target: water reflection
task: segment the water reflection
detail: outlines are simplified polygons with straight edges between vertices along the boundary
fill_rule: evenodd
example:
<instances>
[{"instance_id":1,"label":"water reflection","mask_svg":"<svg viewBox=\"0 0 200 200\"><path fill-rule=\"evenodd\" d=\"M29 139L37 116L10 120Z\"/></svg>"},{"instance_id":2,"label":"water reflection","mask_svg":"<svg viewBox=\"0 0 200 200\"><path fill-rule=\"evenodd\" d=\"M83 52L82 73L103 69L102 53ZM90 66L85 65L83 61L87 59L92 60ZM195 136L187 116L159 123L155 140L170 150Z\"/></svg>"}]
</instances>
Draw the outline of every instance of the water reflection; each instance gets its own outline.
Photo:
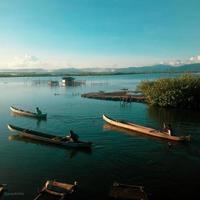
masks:
<instances>
[{"instance_id":1,"label":"water reflection","mask_svg":"<svg viewBox=\"0 0 200 200\"><path fill-rule=\"evenodd\" d=\"M200 113L196 111L187 110L179 109L159 108L161 107L148 106L148 116L152 119L158 123L158 126L162 127L163 122L171 124L174 131L174 134L179 135L192 135L192 141L194 137L196 140L200 140L200 135L198 134L200 126L199 121L200 117Z\"/></svg>"},{"instance_id":2,"label":"water reflection","mask_svg":"<svg viewBox=\"0 0 200 200\"><path fill-rule=\"evenodd\" d=\"M135 136L140 135L136 132L132 131L122 128L111 125L107 123L103 125L103 130L106 131L115 131L121 133L125 133L123 134Z\"/></svg>"},{"instance_id":3,"label":"water reflection","mask_svg":"<svg viewBox=\"0 0 200 200\"><path fill-rule=\"evenodd\" d=\"M40 79L32 80L31 85L34 86L41 86L58 87L63 87L61 86L68 87L76 87L84 85L86 85L86 81L84 80L76 80L72 77L63 77L62 79L58 78L54 78L53 80L45 79L46 78Z\"/></svg>"},{"instance_id":4,"label":"water reflection","mask_svg":"<svg viewBox=\"0 0 200 200\"><path fill-rule=\"evenodd\" d=\"M153 106L149 106L148 109L148 113L149 117L155 120L159 123L161 124L164 122L174 122L195 123L199 123L200 113L198 112L189 110L164 108Z\"/></svg>"},{"instance_id":5,"label":"water reflection","mask_svg":"<svg viewBox=\"0 0 200 200\"><path fill-rule=\"evenodd\" d=\"M50 144L40 141L33 140L26 138L25 138L18 134L14 134L16 135L12 135L8 137L8 140L11 141L18 141L23 142L29 144L29 143L43 146L46 146L50 148L58 148L66 150L68 153L69 151L69 158L73 158L74 157L79 153L92 154L92 150L91 148L85 149L83 149L79 148L81 149L76 148L78 149L69 148L62 146L54 144Z\"/></svg>"},{"instance_id":6,"label":"water reflection","mask_svg":"<svg viewBox=\"0 0 200 200\"><path fill-rule=\"evenodd\" d=\"M49 178L57 178L61 180L76 179L81 183L80 192L77 197L72 199L106 199L111 184L114 180L118 180L122 182L143 183L154 196L152 199L184 199L180 197L194 197L197 193L199 186L200 144L200 125L199 121L200 117L196 111L184 111L169 109L151 108L143 104L135 103L122 107L119 102L109 102L86 99L82 99L79 94L96 91L116 91L122 88L127 88L134 91L136 84L142 80L158 78L160 74L150 75L137 75L86 77L86 86L82 87L49 87L47 82L39 82L37 86L31 85L32 80L40 78L12 78L0 80L1 94L1 124L0 145L2 154L0 168L0 179L6 183L12 183L13 191L19 191L19 187L24 189L25 197L15 197L22 200L33 199L33 195L36 191L42 180ZM9 133L5 125L8 122L19 125L23 127L29 127L38 130L51 130L56 133L62 133L70 129L80 131L80 135L96 143L92 151L87 152L77 149L65 149L61 147L22 138L18 139L11 135L11 141L8 140L8 135L2 133ZM101 131L103 122L100 118L103 113L111 113L118 118L132 121L145 126L157 128L161 127L163 121L167 121L172 122L173 127L177 128L180 135L192 134L192 144L185 146L174 145L169 149L166 141L158 141L158 139L151 139L146 136L115 127L110 130L105 128L105 132ZM16 116L17 118L11 117L8 111L9 106L14 104L19 105L31 105L35 107L39 105L51 113L50 114L47 121L40 121ZM60 80L60 77L56 78L46 77L40 80ZM8 82L5 89L4 81ZM173 191L166 194L166 191ZM36 129L36 124L40 128Z\"/></svg>"},{"instance_id":7,"label":"water reflection","mask_svg":"<svg viewBox=\"0 0 200 200\"><path fill-rule=\"evenodd\" d=\"M174 134L179 135L191 135L191 140L192 146L191 144L185 145L185 150L191 157L195 158L199 158L200 156L199 144L200 138L199 132L200 126L199 120L200 118L200 113L197 111L178 109L161 108L159 107L149 106L148 109L148 113L149 117L157 122L161 126L163 122L170 122L172 125L174 132Z\"/></svg>"},{"instance_id":8,"label":"water reflection","mask_svg":"<svg viewBox=\"0 0 200 200\"><path fill-rule=\"evenodd\" d=\"M40 119L28 116L19 115L12 112L11 111L11 116L16 118L20 117L18 118L29 118L27 119L32 120L33 123L36 123L36 127L39 128L40 127L42 123L46 123L47 121L47 117L46 119L44 118Z\"/></svg>"},{"instance_id":9,"label":"water reflection","mask_svg":"<svg viewBox=\"0 0 200 200\"><path fill-rule=\"evenodd\" d=\"M31 116L25 115L27 116L19 114L11 112L10 112L12 117L20 117L33 119L37 121L45 121L48 119L46 118L39 118Z\"/></svg>"}]
</instances>

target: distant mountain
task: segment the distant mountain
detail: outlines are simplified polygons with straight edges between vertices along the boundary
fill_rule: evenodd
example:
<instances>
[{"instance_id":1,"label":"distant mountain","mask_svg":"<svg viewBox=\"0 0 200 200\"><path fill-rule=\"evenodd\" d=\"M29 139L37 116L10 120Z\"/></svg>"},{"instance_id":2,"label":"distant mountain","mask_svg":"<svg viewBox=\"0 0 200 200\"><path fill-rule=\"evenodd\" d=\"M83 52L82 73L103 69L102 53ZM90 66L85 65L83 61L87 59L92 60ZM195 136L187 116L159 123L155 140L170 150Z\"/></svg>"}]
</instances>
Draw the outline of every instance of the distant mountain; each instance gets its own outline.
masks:
<instances>
[{"instance_id":1,"label":"distant mountain","mask_svg":"<svg viewBox=\"0 0 200 200\"><path fill-rule=\"evenodd\" d=\"M83 72L89 72L102 73L106 72L106 73L110 72L109 73L115 72L116 68L109 68L111 67L105 68L106 67L98 68L100 67L96 68L98 67L94 67L90 68L85 68L80 70Z\"/></svg>"},{"instance_id":2,"label":"distant mountain","mask_svg":"<svg viewBox=\"0 0 200 200\"><path fill-rule=\"evenodd\" d=\"M115 72L122 73L149 73L156 72L160 71L158 72L170 71L172 68L172 66L168 65L152 65L154 66L150 66L136 67L130 67L117 69Z\"/></svg>"},{"instance_id":3,"label":"distant mountain","mask_svg":"<svg viewBox=\"0 0 200 200\"><path fill-rule=\"evenodd\" d=\"M94 73L110 73L115 72L116 69L114 68L102 68L93 67L89 68L64 68L53 70L52 73L57 74L76 74L74 75L79 74Z\"/></svg>"},{"instance_id":4,"label":"distant mountain","mask_svg":"<svg viewBox=\"0 0 200 200\"><path fill-rule=\"evenodd\" d=\"M20 73L47 73L48 71L48 70L41 68L29 68L23 69L25 68L13 69L7 69L3 68L5 69L0 69L0 72L5 72L3 73L7 72Z\"/></svg>"},{"instance_id":5,"label":"distant mountain","mask_svg":"<svg viewBox=\"0 0 200 200\"><path fill-rule=\"evenodd\" d=\"M122 73L147 73L164 72L187 72L200 71L200 63L196 64L189 64L180 66L162 65L145 66L143 67L132 67L116 69L115 72Z\"/></svg>"},{"instance_id":6,"label":"distant mountain","mask_svg":"<svg viewBox=\"0 0 200 200\"><path fill-rule=\"evenodd\" d=\"M179 68L180 71L200 71L200 63L196 63L194 64L188 64L184 65Z\"/></svg>"},{"instance_id":7,"label":"distant mountain","mask_svg":"<svg viewBox=\"0 0 200 200\"><path fill-rule=\"evenodd\" d=\"M82 70L75 68L59 68L61 69L52 70L51 72L56 75L61 74L73 74L71 75L75 74L74 75L78 74L82 72Z\"/></svg>"},{"instance_id":8,"label":"distant mountain","mask_svg":"<svg viewBox=\"0 0 200 200\"><path fill-rule=\"evenodd\" d=\"M186 72L200 72L200 63L197 63L193 64L187 64L179 66L165 65L160 65L162 64L150 66L136 67L116 68L111 68L113 67L107 68L95 68L97 67L89 68L72 68L74 67L68 68L63 68L52 70L48 70L40 68L12 69L1 69L0 72L6 74L16 75L21 74L26 75L26 74L30 75L31 73L37 75L43 74L48 75L88 75L109 74L119 74L140 73L165 73Z\"/></svg>"}]
</instances>

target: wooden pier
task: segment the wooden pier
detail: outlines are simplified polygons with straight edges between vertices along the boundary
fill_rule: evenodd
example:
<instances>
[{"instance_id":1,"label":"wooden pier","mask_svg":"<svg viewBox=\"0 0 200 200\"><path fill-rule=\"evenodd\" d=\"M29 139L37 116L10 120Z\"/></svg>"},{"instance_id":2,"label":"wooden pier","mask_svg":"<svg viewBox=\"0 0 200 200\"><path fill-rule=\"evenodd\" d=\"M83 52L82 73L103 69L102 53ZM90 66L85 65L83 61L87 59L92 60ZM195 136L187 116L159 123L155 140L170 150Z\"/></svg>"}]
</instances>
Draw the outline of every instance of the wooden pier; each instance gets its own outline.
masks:
<instances>
[{"instance_id":1,"label":"wooden pier","mask_svg":"<svg viewBox=\"0 0 200 200\"><path fill-rule=\"evenodd\" d=\"M137 94L131 93L128 91L123 91L107 92L100 91L98 92L93 92L80 95L82 96L80 97L89 98L103 100L119 101L122 102L127 103L136 102L140 102L144 103L145 101L145 99L143 95L139 95Z\"/></svg>"}]
</instances>

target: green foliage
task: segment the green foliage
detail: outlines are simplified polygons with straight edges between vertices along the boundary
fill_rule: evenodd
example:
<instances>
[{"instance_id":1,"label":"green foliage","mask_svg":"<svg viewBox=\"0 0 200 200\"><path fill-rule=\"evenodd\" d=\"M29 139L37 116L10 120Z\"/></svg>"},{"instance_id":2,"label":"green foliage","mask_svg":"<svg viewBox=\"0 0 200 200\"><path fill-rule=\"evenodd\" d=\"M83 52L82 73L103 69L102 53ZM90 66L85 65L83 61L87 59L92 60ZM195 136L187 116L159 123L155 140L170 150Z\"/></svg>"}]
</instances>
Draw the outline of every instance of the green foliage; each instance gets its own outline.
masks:
<instances>
[{"instance_id":1,"label":"green foliage","mask_svg":"<svg viewBox=\"0 0 200 200\"><path fill-rule=\"evenodd\" d=\"M146 99L147 103L151 104L152 105L157 105L163 107L171 107L192 108L200 108L200 78L196 77L192 77L192 76L187 74L185 75L184 75L179 78L166 78L160 79L153 81L144 81L139 84L138 89L142 91Z\"/></svg>"}]
</instances>

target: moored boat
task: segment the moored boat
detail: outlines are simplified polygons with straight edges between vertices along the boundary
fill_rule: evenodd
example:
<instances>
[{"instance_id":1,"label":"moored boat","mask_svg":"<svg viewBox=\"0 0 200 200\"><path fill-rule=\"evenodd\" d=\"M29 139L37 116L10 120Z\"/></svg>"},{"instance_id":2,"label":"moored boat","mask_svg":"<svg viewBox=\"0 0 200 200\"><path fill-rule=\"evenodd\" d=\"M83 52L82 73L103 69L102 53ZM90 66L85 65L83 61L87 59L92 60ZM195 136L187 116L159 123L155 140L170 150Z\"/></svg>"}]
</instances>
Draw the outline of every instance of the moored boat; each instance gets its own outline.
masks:
<instances>
[{"instance_id":1,"label":"moored boat","mask_svg":"<svg viewBox=\"0 0 200 200\"><path fill-rule=\"evenodd\" d=\"M51 195L58 196L62 199L65 199L66 197L74 192L77 186L77 182L75 180L74 184L72 184L64 183L53 180L47 180L45 184L41 191L39 193L34 200L38 200L40 197L46 193L50 194Z\"/></svg>"},{"instance_id":2,"label":"moored boat","mask_svg":"<svg viewBox=\"0 0 200 200\"><path fill-rule=\"evenodd\" d=\"M114 182L111 188L109 196L114 199L118 199L122 200L122 199L126 200L130 199L135 200L148 200L147 194L145 192L143 186L131 185L123 184L115 182Z\"/></svg>"},{"instance_id":3,"label":"moored boat","mask_svg":"<svg viewBox=\"0 0 200 200\"><path fill-rule=\"evenodd\" d=\"M59 145L66 147L81 148L90 148L92 144L91 142L77 141L72 141L68 139L65 137L58 136L44 133L28 129L22 128L12 125L8 124L8 129L12 131L16 131L20 133L21 136L27 138L44 142L52 144Z\"/></svg>"},{"instance_id":4,"label":"moored boat","mask_svg":"<svg viewBox=\"0 0 200 200\"><path fill-rule=\"evenodd\" d=\"M47 114L46 113L44 114L40 114L33 112L27 111L17 108L13 106L10 106L10 110L15 114L21 115L25 116L32 117L40 119L46 119L47 118Z\"/></svg>"},{"instance_id":5,"label":"moored boat","mask_svg":"<svg viewBox=\"0 0 200 200\"><path fill-rule=\"evenodd\" d=\"M0 186L0 194L1 196L4 191L4 187L1 183Z\"/></svg>"},{"instance_id":6,"label":"moored boat","mask_svg":"<svg viewBox=\"0 0 200 200\"><path fill-rule=\"evenodd\" d=\"M174 136L167 134L167 132L162 131L151 128L146 127L139 125L124 121L120 120L116 120L108 117L109 116L103 115L103 119L108 123L115 126L130 130L136 132L151 136L155 137L172 141L182 142L183 141L189 141L191 140L191 136Z\"/></svg>"}]
</instances>

